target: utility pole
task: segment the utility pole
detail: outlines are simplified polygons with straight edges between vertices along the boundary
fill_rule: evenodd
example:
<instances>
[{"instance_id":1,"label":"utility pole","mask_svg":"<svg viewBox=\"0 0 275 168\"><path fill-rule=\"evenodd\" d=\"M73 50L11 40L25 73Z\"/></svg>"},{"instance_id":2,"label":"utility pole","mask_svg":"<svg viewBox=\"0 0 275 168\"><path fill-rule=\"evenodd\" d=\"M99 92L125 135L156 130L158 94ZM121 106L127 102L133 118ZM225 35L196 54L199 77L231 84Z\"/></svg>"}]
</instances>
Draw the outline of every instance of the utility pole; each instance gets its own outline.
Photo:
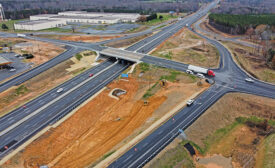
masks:
<instances>
[{"instance_id":1,"label":"utility pole","mask_svg":"<svg viewBox=\"0 0 275 168\"><path fill-rule=\"evenodd\" d=\"M0 17L1 21L4 21L5 20L5 16L4 11L2 4L0 4Z\"/></svg>"}]
</instances>

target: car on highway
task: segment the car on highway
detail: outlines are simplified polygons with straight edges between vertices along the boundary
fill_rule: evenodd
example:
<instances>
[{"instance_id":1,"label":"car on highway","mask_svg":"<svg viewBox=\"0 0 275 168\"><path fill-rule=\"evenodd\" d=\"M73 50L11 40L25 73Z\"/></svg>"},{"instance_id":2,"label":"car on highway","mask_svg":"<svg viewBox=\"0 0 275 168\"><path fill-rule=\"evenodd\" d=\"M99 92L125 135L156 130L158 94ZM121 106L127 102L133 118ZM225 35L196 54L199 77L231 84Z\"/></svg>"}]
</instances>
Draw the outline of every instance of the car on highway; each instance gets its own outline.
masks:
<instances>
[{"instance_id":1,"label":"car on highway","mask_svg":"<svg viewBox=\"0 0 275 168\"><path fill-rule=\"evenodd\" d=\"M192 105L194 103L194 99L191 99L186 102L188 107Z\"/></svg>"},{"instance_id":2,"label":"car on highway","mask_svg":"<svg viewBox=\"0 0 275 168\"><path fill-rule=\"evenodd\" d=\"M15 70L17 69L13 68L8 71L12 72L17 71Z\"/></svg>"},{"instance_id":3,"label":"car on highway","mask_svg":"<svg viewBox=\"0 0 275 168\"><path fill-rule=\"evenodd\" d=\"M57 91L57 93L59 93L63 91L63 88L59 88Z\"/></svg>"},{"instance_id":4,"label":"car on highway","mask_svg":"<svg viewBox=\"0 0 275 168\"><path fill-rule=\"evenodd\" d=\"M194 74L192 70L186 70L186 73L194 75L192 74Z\"/></svg>"},{"instance_id":5,"label":"car on highway","mask_svg":"<svg viewBox=\"0 0 275 168\"><path fill-rule=\"evenodd\" d=\"M200 78L204 79L205 77L203 74L199 73L197 73L196 76Z\"/></svg>"},{"instance_id":6,"label":"car on highway","mask_svg":"<svg viewBox=\"0 0 275 168\"><path fill-rule=\"evenodd\" d=\"M88 75L90 76L88 77L91 77L95 74L92 73Z\"/></svg>"},{"instance_id":7,"label":"car on highway","mask_svg":"<svg viewBox=\"0 0 275 168\"><path fill-rule=\"evenodd\" d=\"M245 81L248 82L253 83L254 81L254 80L250 78L246 78Z\"/></svg>"}]
</instances>

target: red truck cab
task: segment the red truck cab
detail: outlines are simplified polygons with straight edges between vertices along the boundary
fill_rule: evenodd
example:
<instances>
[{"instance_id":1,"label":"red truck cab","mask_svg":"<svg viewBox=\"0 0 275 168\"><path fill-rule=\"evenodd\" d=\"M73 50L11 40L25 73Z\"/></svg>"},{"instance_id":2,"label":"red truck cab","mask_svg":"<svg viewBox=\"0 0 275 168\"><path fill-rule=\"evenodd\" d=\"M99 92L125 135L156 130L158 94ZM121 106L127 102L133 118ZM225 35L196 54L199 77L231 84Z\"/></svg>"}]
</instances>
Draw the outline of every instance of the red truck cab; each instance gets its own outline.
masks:
<instances>
[{"instance_id":1,"label":"red truck cab","mask_svg":"<svg viewBox=\"0 0 275 168\"><path fill-rule=\"evenodd\" d=\"M208 70L208 75L214 77L215 77L215 74L212 70Z\"/></svg>"}]
</instances>

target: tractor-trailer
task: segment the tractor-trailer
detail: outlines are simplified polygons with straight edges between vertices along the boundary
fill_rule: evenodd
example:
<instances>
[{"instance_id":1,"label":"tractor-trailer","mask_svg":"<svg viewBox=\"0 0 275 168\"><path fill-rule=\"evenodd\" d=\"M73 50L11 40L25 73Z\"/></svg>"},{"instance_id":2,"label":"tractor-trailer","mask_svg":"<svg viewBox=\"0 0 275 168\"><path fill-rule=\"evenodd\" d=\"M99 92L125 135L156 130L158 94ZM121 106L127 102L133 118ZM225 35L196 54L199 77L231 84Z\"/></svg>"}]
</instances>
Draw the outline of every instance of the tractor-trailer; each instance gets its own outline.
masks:
<instances>
[{"instance_id":1,"label":"tractor-trailer","mask_svg":"<svg viewBox=\"0 0 275 168\"><path fill-rule=\"evenodd\" d=\"M197 66L189 65L188 68L188 70L191 70L197 73L208 74L206 75L213 76L214 78L215 74L212 70L211 70L204 68L199 67Z\"/></svg>"}]
</instances>

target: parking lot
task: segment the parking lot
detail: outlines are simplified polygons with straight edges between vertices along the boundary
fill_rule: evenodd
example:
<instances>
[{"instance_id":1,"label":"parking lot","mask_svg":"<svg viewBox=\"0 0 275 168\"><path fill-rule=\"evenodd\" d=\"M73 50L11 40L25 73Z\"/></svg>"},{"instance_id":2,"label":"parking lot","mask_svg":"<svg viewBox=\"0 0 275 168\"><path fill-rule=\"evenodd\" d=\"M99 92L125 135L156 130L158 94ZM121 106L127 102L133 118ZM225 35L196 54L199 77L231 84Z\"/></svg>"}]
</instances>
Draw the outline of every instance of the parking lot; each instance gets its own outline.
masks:
<instances>
[{"instance_id":1,"label":"parking lot","mask_svg":"<svg viewBox=\"0 0 275 168\"><path fill-rule=\"evenodd\" d=\"M31 68L31 63L25 63L21 60L25 59L22 57L15 57L16 53L0 53L0 56L3 56L9 59L12 63L9 65L8 65L9 67L1 69L0 70L0 82L6 79L11 77L12 76L24 71L30 68ZM15 69L16 70L11 70L11 69Z\"/></svg>"}]
</instances>

